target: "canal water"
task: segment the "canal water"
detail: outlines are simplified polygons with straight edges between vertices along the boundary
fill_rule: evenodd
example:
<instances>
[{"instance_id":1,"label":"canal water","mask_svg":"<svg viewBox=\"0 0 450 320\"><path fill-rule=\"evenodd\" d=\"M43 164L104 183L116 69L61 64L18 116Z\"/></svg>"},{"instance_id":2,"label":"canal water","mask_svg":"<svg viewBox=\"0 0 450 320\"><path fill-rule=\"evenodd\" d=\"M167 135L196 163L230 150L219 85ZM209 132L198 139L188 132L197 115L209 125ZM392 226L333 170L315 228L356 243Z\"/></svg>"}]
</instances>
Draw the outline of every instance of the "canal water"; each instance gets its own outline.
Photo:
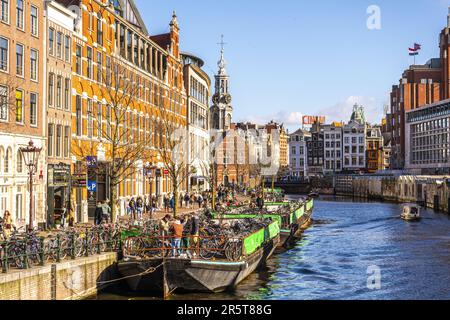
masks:
<instances>
[{"instance_id":1,"label":"canal water","mask_svg":"<svg viewBox=\"0 0 450 320\"><path fill-rule=\"evenodd\" d=\"M422 211L423 219L419 222L406 222L400 219L401 206L396 204L357 202L348 199L324 198L315 202L313 226L304 233L303 238L295 248L283 254L274 256L269 262L265 270L253 274L232 293L211 295L207 294L173 295L172 299L197 300L207 299L278 300L356 299L368 300L375 299L450 299L450 216L429 210ZM100 294L96 299L102 300L109 299L119 300L126 299L158 299L154 297L138 296L123 289L116 288L113 292Z\"/></svg>"}]
</instances>

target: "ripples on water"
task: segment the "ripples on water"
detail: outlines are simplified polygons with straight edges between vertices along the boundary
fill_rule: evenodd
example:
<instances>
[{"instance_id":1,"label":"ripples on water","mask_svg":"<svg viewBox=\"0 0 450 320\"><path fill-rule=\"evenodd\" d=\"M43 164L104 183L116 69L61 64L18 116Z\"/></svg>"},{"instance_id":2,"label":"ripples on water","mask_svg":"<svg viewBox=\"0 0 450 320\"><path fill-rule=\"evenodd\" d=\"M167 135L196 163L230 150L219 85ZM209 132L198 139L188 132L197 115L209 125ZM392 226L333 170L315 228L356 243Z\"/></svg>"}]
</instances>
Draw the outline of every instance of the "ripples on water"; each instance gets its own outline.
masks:
<instances>
[{"instance_id":1,"label":"ripples on water","mask_svg":"<svg viewBox=\"0 0 450 320\"><path fill-rule=\"evenodd\" d=\"M260 300L283 299L296 300L331 299L450 299L450 290L448 285L450 278L450 217L428 210L422 210L423 219L419 222L408 223L400 219L401 206L397 204L354 202L344 199L326 198L315 202L313 225L306 231L302 239L295 248L283 254L274 256L269 262L265 270L253 274L232 293L209 295L205 294L175 295L172 299L256 299ZM367 285L367 270L369 266L378 266L381 270L381 290L368 290ZM111 294L102 294L97 299L149 299L149 297L122 296Z\"/></svg>"}]
</instances>

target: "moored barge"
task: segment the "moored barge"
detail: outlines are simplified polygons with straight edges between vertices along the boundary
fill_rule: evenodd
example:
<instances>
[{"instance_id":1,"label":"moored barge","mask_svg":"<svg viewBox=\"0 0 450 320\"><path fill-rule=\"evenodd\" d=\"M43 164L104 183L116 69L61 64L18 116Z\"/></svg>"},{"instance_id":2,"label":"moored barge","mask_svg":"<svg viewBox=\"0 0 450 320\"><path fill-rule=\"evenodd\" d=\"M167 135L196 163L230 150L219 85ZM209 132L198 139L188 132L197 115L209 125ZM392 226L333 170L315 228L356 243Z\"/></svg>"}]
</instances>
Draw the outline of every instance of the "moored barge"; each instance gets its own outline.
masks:
<instances>
[{"instance_id":1,"label":"moored barge","mask_svg":"<svg viewBox=\"0 0 450 320\"><path fill-rule=\"evenodd\" d=\"M291 248L301 237L303 231L311 224L314 205L314 199L309 198L301 202L269 202L265 204L265 212L258 212L254 213L244 212L232 213L232 212L221 214L223 213L214 213L213 217L217 219L233 220L259 218L271 219L279 224L280 228L280 240L277 251Z\"/></svg>"},{"instance_id":2,"label":"moored barge","mask_svg":"<svg viewBox=\"0 0 450 320\"><path fill-rule=\"evenodd\" d=\"M124 252L125 259L118 263L118 269L130 288L134 291L161 293L166 297L173 292L190 292L217 293L233 289L259 267L263 265L273 254L280 241L280 231L278 223L272 222L268 226L236 241L241 249L241 254L230 259L220 259L212 260L202 259L199 255L195 258L151 257L137 257L129 252Z\"/></svg>"}]
</instances>

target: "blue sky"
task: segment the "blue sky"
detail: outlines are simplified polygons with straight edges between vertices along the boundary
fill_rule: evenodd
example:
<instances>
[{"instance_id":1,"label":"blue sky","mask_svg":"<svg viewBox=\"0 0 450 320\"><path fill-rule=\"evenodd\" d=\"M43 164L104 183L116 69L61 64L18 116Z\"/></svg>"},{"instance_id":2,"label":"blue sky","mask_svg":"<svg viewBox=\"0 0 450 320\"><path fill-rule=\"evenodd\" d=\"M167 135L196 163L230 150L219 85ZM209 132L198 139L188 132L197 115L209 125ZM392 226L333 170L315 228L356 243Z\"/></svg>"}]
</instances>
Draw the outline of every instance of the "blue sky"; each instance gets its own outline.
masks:
<instances>
[{"instance_id":1,"label":"blue sky","mask_svg":"<svg viewBox=\"0 0 450 320\"><path fill-rule=\"evenodd\" d=\"M297 0L135 0L150 33L155 34L167 32L172 11L176 10L181 30L181 44L182 50L194 53L206 61L205 71L212 77L217 68L220 35L224 33L226 45L225 52L233 97L234 121L248 120L261 123L272 119L283 122L292 130L300 126L301 115L327 115L328 121L349 120L352 105L356 102L364 104L368 121L379 122L383 113L383 107L388 101L388 94L392 85L397 83L403 70L414 62L406 50L416 42L422 44L422 51L416 63L425 63L428 59L439 55L438 43L439 33L446 24L450 0L357 0L319 0L315 1ZM368 17L367 8L371 5L377 5L381 10L381 30L369 30L366 25Z\"/></svg>"}]
</instances>

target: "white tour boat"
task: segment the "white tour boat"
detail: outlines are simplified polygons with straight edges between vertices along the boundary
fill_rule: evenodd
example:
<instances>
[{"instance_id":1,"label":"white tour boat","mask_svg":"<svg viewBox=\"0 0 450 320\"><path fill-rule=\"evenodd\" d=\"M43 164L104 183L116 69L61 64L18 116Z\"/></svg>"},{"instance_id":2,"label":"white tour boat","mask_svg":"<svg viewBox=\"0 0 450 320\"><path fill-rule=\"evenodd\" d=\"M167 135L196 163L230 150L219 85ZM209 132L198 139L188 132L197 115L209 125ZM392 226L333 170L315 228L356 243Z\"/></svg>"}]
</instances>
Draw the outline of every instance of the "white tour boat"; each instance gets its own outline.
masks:
<instances>
[{"instance_id":1,"label":"white tour boat","mask_svg":"<svg viewBox=\"0 0 450 320\"><path fill-rule=\"evenodd\" d=\"M402 219L408 221L412 221L419 220L421 219L420 212L420 208L418 205L412 204L407 204L409 205L404 205L403 208L401 216Z\"/></svg>"}]
</instances>

